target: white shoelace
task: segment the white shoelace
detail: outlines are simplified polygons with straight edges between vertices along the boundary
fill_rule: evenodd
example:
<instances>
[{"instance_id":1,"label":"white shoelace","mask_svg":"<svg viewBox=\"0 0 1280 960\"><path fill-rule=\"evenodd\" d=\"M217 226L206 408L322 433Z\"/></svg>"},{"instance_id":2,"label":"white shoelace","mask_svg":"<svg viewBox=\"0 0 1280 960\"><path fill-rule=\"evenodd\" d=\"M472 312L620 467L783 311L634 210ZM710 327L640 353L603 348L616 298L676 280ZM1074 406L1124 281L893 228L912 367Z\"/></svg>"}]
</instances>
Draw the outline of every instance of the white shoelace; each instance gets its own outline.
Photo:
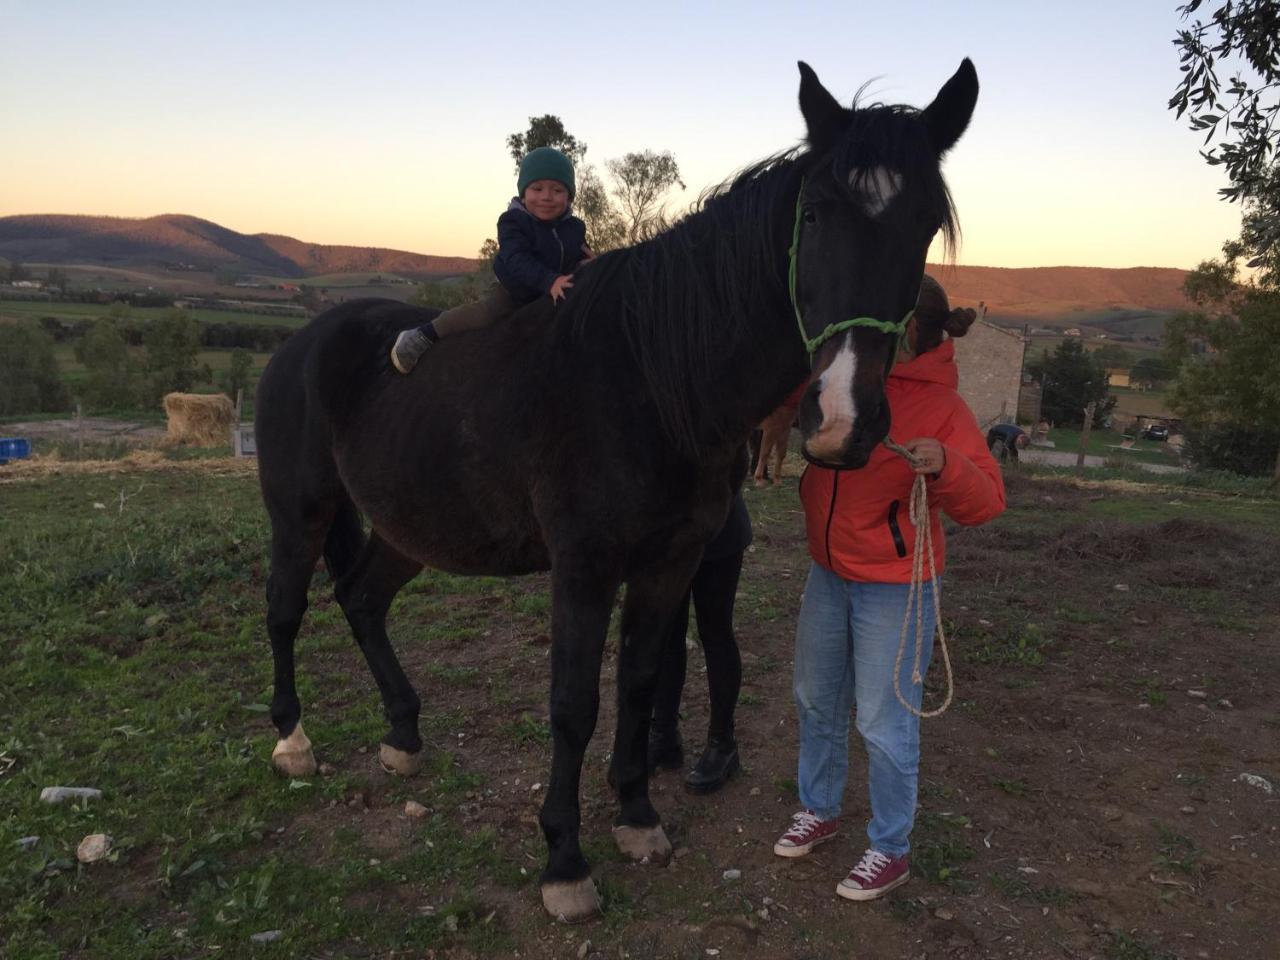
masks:
<instances>
[{"instance_id":1,"label":"white shoelace","mask_svg":"<svg viewBox=\"0 0 1280 960\"><path fill-rule=\"evenodd\" d=\"M878 874L889 862L889 857L877 851L867 850L858 864L852 869L851 874L869 883L874 882Z\"/></svg>"},{"instance_id":2,"label":"white shoelace","mask_svg":"<svg viewBox=\"0 0 1280 960\"><path fill-rule=\"evenodd\" d=\"M793 820L790 828L787 832L787 836L804 835L818 826L822 822L811 810L804 810L793 815Z\"/></svg>"}]
</instances>

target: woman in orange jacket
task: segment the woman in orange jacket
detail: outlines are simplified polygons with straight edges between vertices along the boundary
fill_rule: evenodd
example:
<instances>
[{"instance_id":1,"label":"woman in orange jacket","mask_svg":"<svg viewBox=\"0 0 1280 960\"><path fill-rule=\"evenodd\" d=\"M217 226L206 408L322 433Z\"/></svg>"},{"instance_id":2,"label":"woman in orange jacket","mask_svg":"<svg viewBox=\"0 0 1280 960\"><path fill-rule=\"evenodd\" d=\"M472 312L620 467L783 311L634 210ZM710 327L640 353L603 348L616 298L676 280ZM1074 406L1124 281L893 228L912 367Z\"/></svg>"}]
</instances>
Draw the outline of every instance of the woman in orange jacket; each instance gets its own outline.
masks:
<instances>
[{"instance_id":1,"label":"woman in orange jacket","mask_svg":"<svg viewBox=\"0 0 1280 960\"><path fill-rule=\"evenodd\" d=\"M836 835L848 768L848 738L851 707L867 751L871 814L866 853L837 888L838 895L853 900L871 900L907 881L909 842L916 806L919 739L919 719L896 700L893 675L912 573L911 547L916 539L907 504L916 473L926 476L931 530L939 576L945 567L945 542L939 515L944 510L955 523L978 526L1001 514L1006 504L1002 477L972 413L957 393L958 373L950 337L963 336L976 317L973 309L951 310L941 285L926 275L915 313L885 387L894 437L917 457L917 467L883 446L862 469L845 472L809 465L800 483L812 563L798 619L794 687L800 725L799 788L803 808L773 848L779 856L799 857ZM935 627L933 597L938 581L926 581L919 602L923 606L922 670L927 670ZM912 683L910 650L902 661L900 689L918 711L922 688Z\"/></svg>"}]
</instances>

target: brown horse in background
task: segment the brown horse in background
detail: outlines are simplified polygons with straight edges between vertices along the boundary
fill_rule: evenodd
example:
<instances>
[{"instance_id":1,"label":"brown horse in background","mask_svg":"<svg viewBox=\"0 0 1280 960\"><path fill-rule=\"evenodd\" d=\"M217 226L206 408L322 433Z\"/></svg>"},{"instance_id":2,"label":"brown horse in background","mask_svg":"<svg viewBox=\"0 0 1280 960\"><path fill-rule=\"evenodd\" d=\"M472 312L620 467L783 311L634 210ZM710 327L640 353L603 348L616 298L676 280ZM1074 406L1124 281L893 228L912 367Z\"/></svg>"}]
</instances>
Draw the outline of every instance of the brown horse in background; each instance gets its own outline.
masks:
<instances>
[{"instance_id":1,"label":"brown horse in background","mask_svg":"<svg viewBox=\"0 0 1280 960\"><path fill-rule=\"evenodd\" d=\"M768 479L768 468L772 458L773 467L772 482L774 486L780 486L782 481L782 466L787 453L790 433L796 421L797 407L783 403L759 424L761 435L758 455L754 475L754 485L758 488L764 487Z\"/></svg>"}]
</instances>

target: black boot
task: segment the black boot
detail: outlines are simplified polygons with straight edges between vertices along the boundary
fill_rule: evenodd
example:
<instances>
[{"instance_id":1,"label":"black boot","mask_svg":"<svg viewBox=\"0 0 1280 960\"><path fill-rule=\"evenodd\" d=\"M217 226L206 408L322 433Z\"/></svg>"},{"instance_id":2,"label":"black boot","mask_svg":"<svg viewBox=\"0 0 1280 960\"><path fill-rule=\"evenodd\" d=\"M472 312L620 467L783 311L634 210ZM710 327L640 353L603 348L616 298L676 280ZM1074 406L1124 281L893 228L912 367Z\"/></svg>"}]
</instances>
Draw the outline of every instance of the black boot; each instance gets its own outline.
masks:
<instances>
[{"instance_id":1,"label":"black boot","mask_svg":"<svg viewBox=\"0 0 1280 960\"><path fill-rule=\"evenodd\" d=\"M683 767L684 761L683 747L678 727L653 724L650 728L647 755L648 768L651 774L659 769L677 770Z\"/></svg>"},{"instance_id":2,"label":"black boot","mask_svg":"<svg viewBox=\"0 0 1280 960\"><path fill-rule=\"evenodd\" d=\"M696 765L686 776L686 786L689 791L696 794L708 794L719 790L740 767L739 752L735 741L731 736L726 738L709 738L706 748Z\"/></svg>"}]
</instances>

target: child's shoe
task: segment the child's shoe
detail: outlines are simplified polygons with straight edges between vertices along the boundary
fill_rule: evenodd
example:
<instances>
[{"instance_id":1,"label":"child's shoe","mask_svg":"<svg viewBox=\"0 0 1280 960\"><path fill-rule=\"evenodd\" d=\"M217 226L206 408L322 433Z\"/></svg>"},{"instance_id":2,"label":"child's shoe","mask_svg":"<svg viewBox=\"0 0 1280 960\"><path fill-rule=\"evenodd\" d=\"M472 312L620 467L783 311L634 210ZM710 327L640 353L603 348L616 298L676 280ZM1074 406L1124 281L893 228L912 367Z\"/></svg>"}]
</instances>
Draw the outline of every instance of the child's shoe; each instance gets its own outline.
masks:
<instances>
[{"instance_id":1,"label":"child's shoe","mask_svg":"<svg viewBox=\"0 0 1280 960\"><path fill-rule=\"evenodd\" d=\"M403 374L407 374L411 372L424 352L432 345L432 341L417 328L411 328L403 331L399 334L391 350L390 357L392 363L396 370Z\"/></svg>"},{"instance_id":2,"label":"child's shoe","mask_svg":"<svg viewBox=\"0 0 1280 960\"><path fill-rule=\"evenodd\" d=\"M774 845L774 853L779 856L792 858L807 855L817 845L833 838L839 831L839 820L835 819L824 821L819 819L813 811L806 809L793 815L791 826Z\"/></svg>"},{"instance_id":3,"label":"child's shoe","mask_svg":"<svg viewBox=\"0 0 1280 960\"><path fill-rule=\"evenodd\" d=\"M909 880L909 864L907 855L893 857L877 851L868 849L860 861L838 886L836 892L841 897L857 901L874 900Z\"/></svg>"}]
</instances>

